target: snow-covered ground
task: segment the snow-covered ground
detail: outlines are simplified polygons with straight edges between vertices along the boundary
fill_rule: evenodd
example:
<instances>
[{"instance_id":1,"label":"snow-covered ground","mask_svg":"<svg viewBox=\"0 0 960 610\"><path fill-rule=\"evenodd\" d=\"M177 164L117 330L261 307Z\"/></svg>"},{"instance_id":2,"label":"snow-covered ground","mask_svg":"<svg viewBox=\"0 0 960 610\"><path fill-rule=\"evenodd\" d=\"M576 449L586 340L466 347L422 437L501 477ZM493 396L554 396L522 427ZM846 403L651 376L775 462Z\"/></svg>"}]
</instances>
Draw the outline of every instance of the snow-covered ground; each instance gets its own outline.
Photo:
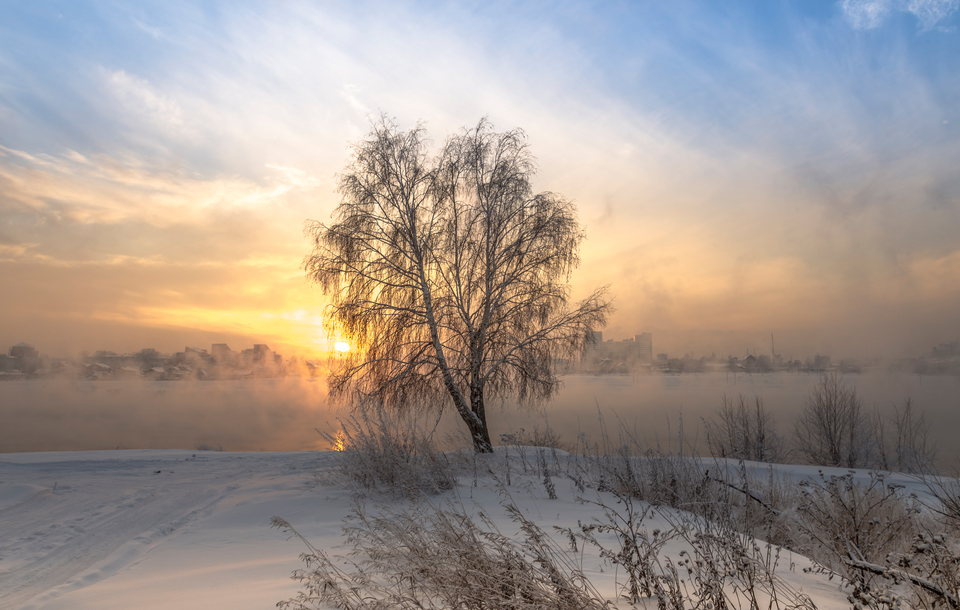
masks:
<instances>
[{"instance_id":1,"label":"snow-covered ground","mask_svg":"<svg viewBox=\"0 0 960 610\"><path fill-rule=\"evenodd\" d=\"M331 470L340 454L324 452L260 453L199 452L183 450L120 450L106 451L0 454L0 608L59 609L266 609L299 592L289 573L302 566L297 556L305 550L302 543L269 526L271 516L282 516L317 547L335 552L341 541L341 525L353 505L349 492L335 485L318 485L315 474ZM569 527L602 515L594 505L577 501L577 494L570 481L556 480L557 500L548 499L543 487L532 481L512 487L510 496L524 512L544 530L552 533L554 524ZM807 560L785 554L778 573L795 587L812 596L820 608L848 608L835 580L802 572ZM500 496L490 487L467 480L447 498L458 498L467 510L480 510L495 517L502 533L513 534L517 529L499 506ZM587 551L584 569L611 598L623 576L610 566L603 568ZM798 477L816 475L816 468L780 466Z\"/></svg>"},{"instance_id":2,"label":"snow-covered ground","mask_svg":"<svg viewBox=\"0 0 960 610\"><path fill-rule=\"evenodd\" d=\"M314 470L326 467L335 456L327 453L226 453L177 450L111 451L0 454L0 608L125 608L272 608L277 601L295 595L298 586L288 576L297 566L301 546L268 525L273 515L284 516L321 541L336 539L349 504L346 495L312 487Z\"/></svg>"}]
</instances>

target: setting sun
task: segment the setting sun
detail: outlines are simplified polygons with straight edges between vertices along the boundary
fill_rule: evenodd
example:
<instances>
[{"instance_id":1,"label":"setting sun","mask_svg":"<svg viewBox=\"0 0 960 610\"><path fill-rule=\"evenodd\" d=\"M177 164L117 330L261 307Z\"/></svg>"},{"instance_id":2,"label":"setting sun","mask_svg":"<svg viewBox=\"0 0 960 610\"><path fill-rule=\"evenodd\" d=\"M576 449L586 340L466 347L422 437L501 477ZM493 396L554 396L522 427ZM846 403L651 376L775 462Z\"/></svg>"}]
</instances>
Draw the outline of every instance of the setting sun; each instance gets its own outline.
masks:
<instances>
[{"instance_id":1,"label":"setting sun","mask_svg":"<svg viewBox=\"0 0 960 610\"><path fill-rule=\"evenodd\" d=\"M340 452L345 451L346 447L347 439L346 435L342 429L337 432L334 440L332 448L335 451Z\"/></svg>"},{"instance_id":2,"label":"setting sun","mask_svg":"<svg viewBox=\"0 0 960 610\"><path fill-rule=\"evenodd\" d=\"M336 342L334 346L335 351L341 353L345 353L349 351L350 347L348 343L344 342Z\"/></svg>"}]
</instances>

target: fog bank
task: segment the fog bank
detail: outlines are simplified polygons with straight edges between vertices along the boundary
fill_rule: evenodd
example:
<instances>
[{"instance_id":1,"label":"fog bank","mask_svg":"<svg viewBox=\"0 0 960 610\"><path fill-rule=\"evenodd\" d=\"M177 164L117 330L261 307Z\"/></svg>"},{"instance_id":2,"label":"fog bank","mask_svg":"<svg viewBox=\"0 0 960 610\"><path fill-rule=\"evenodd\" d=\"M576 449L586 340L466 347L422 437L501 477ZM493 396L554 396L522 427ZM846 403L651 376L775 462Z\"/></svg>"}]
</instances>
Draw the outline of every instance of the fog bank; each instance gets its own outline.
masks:
<instances>
[{"instance_id":1,"label":"fog bank","mask_svg":"<svg viewBox=\"0 0 960 610\"><path fill-rule=\"evenodd\" d=\"M346 413L328 402L323 379L296 378L200 382L182 381L21 381L0 383L0 452L113 449L221 447L230 451L292 451L330 448L317 431L335 432ZM520 409L510 402L488 405L488 418L494 443L503 433L549 426L571 444L581 432L596 438L600 432L600 413L612 429L618 418L635 431L644 446L679 452L682 425L683 453L708 453L702 422L713 415L724 394L732 398L742 394L750 401L757 395L774 415L779 433L789 436L794 420L819 378L816 374L790 374L740 375L714 373L681 375L605 376L572 375L564 378L564 386L552 402L538 410ZM879 409L884 414L910 396L918 412L924 414L934 437L943 441L940 463L955 468L960 456L960 439L950 432L960 429L960 378L877 373L845 376L844 382L855 386L867 410ZM455 414L450 411L440 421L438 436L462 430Z\"/></svg>"}]
</instances>

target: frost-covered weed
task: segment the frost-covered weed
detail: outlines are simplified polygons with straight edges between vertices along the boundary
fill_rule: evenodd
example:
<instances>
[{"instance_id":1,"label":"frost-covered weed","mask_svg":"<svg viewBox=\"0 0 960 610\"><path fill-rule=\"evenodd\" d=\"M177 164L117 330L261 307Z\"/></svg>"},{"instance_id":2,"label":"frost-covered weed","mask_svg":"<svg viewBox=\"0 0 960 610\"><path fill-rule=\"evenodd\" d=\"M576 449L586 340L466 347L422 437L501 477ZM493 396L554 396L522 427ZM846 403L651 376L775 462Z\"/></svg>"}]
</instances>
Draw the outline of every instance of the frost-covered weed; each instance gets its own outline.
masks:
<instances>
[{"instance_id":1,"label":"frost-covered weed","mask_svg":"<svg viewBox=\"0 0 960 610\"><path fill-rule=\"evenodd\" d=\"M730 520L716 522L697 517L689 512L663 507L656 508L647 503L636 503L632 496L613 491L614 502L606 502L601 497L595 502L603 511L606 520L579 525L579 531L563 530L566 534L576 536L598 549L602 558L622 568L628 576L620 595L632 604L645 603L645 599L655 599L659 610L681 610L701 608L723 609L728 608L815 609L809 598L795 590L776 575L781 549L737 530ZM664 555L663 550L668 541L681 539L687 548L675 559ZM665 530L648 530L643 521L654 512L672 526ZM618 546L612 548L600 541L596 534L613 534Z\"/></svg>"},{"instance_id":2,"label":"frost-covered weed","mask_svg":"<svg viewBox=\"0 0 960 610\"><path fill-rule=\"evenodd\" d=\"M820 566L817 571L839 574L850 589L848 598L852 607L885 610L900 608L960 608L960 554L950 520L938 522L922 511L916 496L902 494L900 486L887 483L887 473L872 473L868 482L856 481L852 472L841 476L826 477L821 473L820 479L804 482L804 502L800 505L801 526L814 543L806 551Z\"/></svg>"},{"instance_id":3,"label":"frost-covered weed","mask_svg":"<svg viewBox=\"0 0 960 610\"><path fill-rule=\"evenodd\" d=\"M606 607L600 596L566 552L508 501L504 506L521 531L517 540L501 534L484 514L478 515L479 523L460 505L451 503L443 508L421 502L408 510L394 509L371 515L358 504L345 527L346 546L350 549L349 557L334 557L312 546L284 520L275 518L272 525L304 540L311 551L301 556L307 567L293 575L305 588L296 598L279 603L280 609L305 610L326 607L354 610L449 609L518 610L599 610Z\"/></svg>"},{"instance_id":4,"label":"frost-covered weed","mask_svg":"<svg viewBox=\"0 0 960 610\"><path fill-rule=\"evenodd\" d=\"M947 528L960 532L960 478L941 476L931 473L925 473L917 476L926 487L933 500L926 503L927 508L937 515Z\"/></svg>"}]
</instances>

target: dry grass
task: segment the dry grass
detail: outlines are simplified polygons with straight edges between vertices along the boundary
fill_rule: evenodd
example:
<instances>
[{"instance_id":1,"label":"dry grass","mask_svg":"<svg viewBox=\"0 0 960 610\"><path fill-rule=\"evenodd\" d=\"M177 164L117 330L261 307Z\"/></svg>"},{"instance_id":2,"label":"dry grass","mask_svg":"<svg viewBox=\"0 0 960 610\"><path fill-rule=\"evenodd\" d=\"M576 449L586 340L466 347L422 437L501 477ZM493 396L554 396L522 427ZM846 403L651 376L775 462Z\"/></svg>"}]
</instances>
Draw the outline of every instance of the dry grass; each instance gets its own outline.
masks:
<instances>
[{"instance_id":1,"label":"dry grass","mask_svg":"<svg viewBox=\"0 0 960 610\"><path fill-rule=\"evenodd\" d=\"M311 552L301 555L308 568L293 575L305 587L298 597L278 604L281 609L305 610L331 606L346 610L466 609L487 610L599 610L606 606L599 594L563 551L513 504L505 504L508 512L520 529L519 541L502 534L481 514L479 525L460 504L449 504L444 508L420 502L408 510L385 511L372 516L358 505L344 531L351 558L334 558L306 542ZM274 518L274 526L303 539L286 521Z\"/></svg>"}]
</instances>

